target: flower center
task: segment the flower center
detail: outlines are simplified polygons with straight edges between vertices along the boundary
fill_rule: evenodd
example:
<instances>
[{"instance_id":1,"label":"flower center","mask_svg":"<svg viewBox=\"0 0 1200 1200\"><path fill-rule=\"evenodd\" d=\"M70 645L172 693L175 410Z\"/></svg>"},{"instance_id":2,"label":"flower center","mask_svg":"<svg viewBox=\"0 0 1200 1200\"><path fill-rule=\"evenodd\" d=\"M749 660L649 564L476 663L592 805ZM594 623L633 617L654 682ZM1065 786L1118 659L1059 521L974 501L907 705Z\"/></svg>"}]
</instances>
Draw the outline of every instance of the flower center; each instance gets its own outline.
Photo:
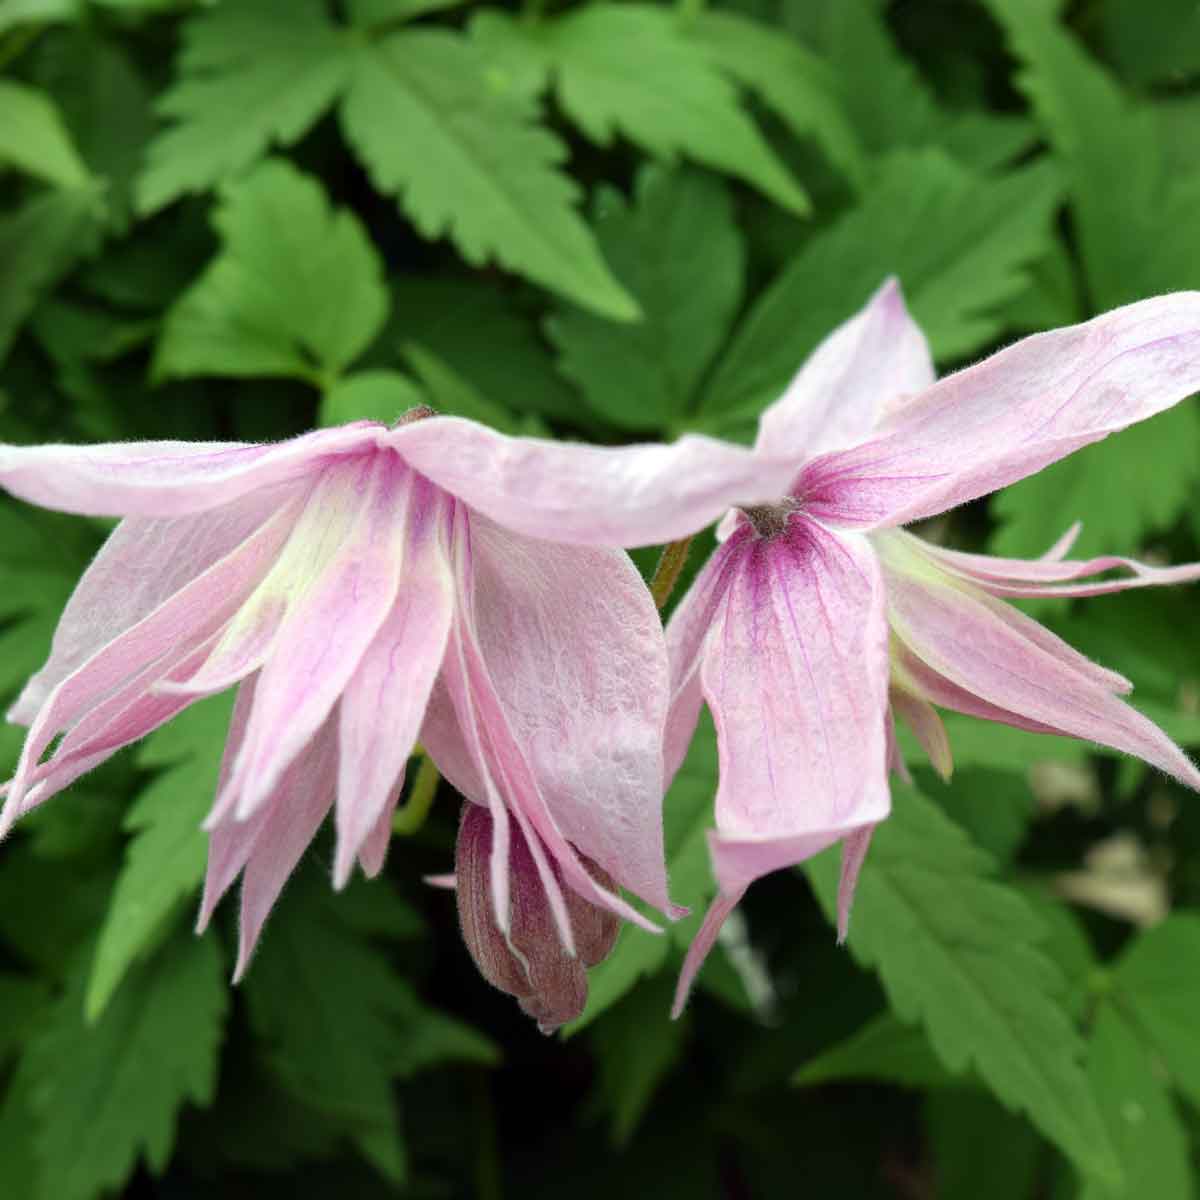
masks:
<instances>
[{"instance_id":1,"label":"flower center","mask_svg":"<svg viewBox=\"0 0 1200 1200\"><path fill-rule=\"evenodd\" d=\"M786 531L788 519L800 506L788 497L776 504L766 505L743 506L740 510L750 522L759 536L764 539L769 539L780 535Z\"/></svg>"}]
</instances>

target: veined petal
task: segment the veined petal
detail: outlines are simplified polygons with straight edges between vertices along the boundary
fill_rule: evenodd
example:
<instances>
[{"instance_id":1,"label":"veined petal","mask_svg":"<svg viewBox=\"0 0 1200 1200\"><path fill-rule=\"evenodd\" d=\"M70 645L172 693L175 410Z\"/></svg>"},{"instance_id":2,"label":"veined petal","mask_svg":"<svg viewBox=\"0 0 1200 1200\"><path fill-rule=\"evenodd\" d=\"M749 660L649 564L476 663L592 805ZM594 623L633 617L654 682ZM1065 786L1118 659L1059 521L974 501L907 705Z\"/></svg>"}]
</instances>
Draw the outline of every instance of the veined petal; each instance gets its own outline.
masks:
<instances>
[{"instance_id":1,"label":"veined petal","mask_svg":"<svg viewBox=\"0 0 1200 1200\"><path fill-rule=\"evenodd\" d=\"M285 604L287 611L261 673L246 739L217 810L217 821L232 804L242 820L271 794L284 770L312 735L323 725L392 607L397 596L412 475L394 455L382 452L327 468L274 571L257 592L253 602Z\"/></svg>"},{"instance_id":2,"label":"veined petal","mask_svg":"<svg viewBox=\"0 0 1200 1200\"><path fill-rule=\"evenodd\" d=\"M1200 389L1200 292L1186 292L1154 298L1120 308L1080 325L1028 337L980 363L942 379L886 421L877 436L855 448L826 455L806 467L798 487L811 514L854 528L895 526L935 514L1016 481L1110 433L1159 413Z\"/></svg>"},{"instance_id":3,"label":"veined petal","mask_svg":"<svg viewBox=\"0 0 1200 1200\"><path fill-rule=\"evenodd\" d=\"M674 611L667 626L666 637L670 669L671 696L664 742L664 788L669 787L685 757L695 730L703 700L700 671L705 645L718 616L731 580L735 576L755 534L747 522L743 520L730 529L728 537L711 555Z\"/></svg>"},{"instance_id":4,"label":"veined petal","mask_svg":"<svg viewBox=\"0 0 1200 1200\"><path fill-rule=\"evenodd\" d=\"M200 512L230 503L245 494L307 476L318 461L372 448L384 432L382 425L364 421L308 434L275 444L175 442L112 443L87 446L52 445L21 447L0 444L0 486L16 496L48 508L87 515L162 518Z\"/></svg>"},{"instance_id":5,"label":"veined petal","mask_svg":"<svg viewBox=\"0 0 1200 1200\"><path fill-rule=\"evenodd\" d=\"M449 499L428 483L420 479L413 484L398 596L347 684L340 703L340 764L336 814L338 838L334 872L335 887L346 884L355 858L382 817L393 807L406 766L423 721L430 694L444 657L453 611L453 585L446 543Z\"/></svg>"},{"instance_id":6,"label":"veined petal","mask_svg":"<svg viewBox=\"0 0 1200 1200\"><path fill-rule=\"evenodd\" d=\"M621 884L661 910L669 912L662 833L663 733L668 697L667 655L659 616L648 591L627 555L619 551L550 543L513 534L477 514L470 515L470 608L467 614L483 667L554 823L577 852L595 861Z\"/></svg>"},{"instance_id":7,"label":"veined petal","mask_svg":"<svg viewBox=\"0 0 1200 1200\"><path fill-rule=\"evenodd\" d=\"M105 645L53 690L31 725L0 821L0 836L7 831L21 806L23 793L32 770L55 735L78 721L86 712L122 687L130 678L189 639L203 640L233 614L251 589L264 577L292 525L294 512L285 508L237 547L136 624Z\"/></svg>"},{"instance_id":8,"label":"veined petal","mask_svg":"<svg viewBox=\"0 0 1200 1200\"><path fill-rule=\"evenodd\" d=\"M885 562L890 622L896 637L928 671L918 682L932 701L971 712L971 698L1003 713L998 718L1107 745L1139 757L1194 788L1200 788L1200 773L1160 729L1123 701L1097 677L1028 635L1027 630L996 611L1003 606L968 581L898 573ZM936 677L940 676L964 698L956 704L954 694L936 695ZM911 661L905 668L915 674Z\"/></svg>"},{"instance_id":9,"label":"veined petal","mask_svg":"<svg viewBox=\"0 0 1200 1200\"><path fill-rule=\"evenodd\" d=\"M48 661L29 681L8 714L9 721L29 725L53 689L76 670L100 648L142 620L174 594L236 548L290 501L288 487L252 493L237 501L202 514L161 520L138 518L125 519L114 530L80 580L66 606L55 631Z\"/></svg>"},{"instance_id":10,"label":"veined petal","mask_svg":"<svg viewBox=\"0 0 1200 1200\"><path fill-rule=\"evenodd\" d=\"M875 556L863 540L832 534L799 515L791 516L784 534L748 542L737 577L731 582L719 623L708 643L702 668L703 688L717 726L721 773L716 805L717 830L712 840L715 871L723 892L733 893L765 873L802 861L861 826L882 820L888 813L886 726L889 664L882 578Z\"/></svg>"},{"instance_id":11,"label":"veined petal","mask_svg":"<svg viewBox=\"0 0 1200 1200\"><path fill-rule=\"evenodd\" d=\"M1171 585L1200 579L1200 562L1168 567L1157 567L1124 557L1107 555L1085 560L1051 559L1025 560L959 552L923 543L924 551L942 567L954 574L972 581L994 596L1031 597L1053 596L1080 597L1104 594L1142 587ZM1113 569L1131 572L1126 577L1086 582L1075 582Z\"/></svg>"},{"instance_id":12,"label":"veined petal","mask_svg":"<svg viewBox=\"0 0 1200 1200\"><path fill-rule=\"evenodd\" d=\"M251 844L243 871L241 898L239 950L233 981L242 979L268 914L334 802L337 776L337 742L336 719L331 719L310 739L299 757L295 758L263 805L264 817Z\"/></svg>"},{"instance_id":13,"label":"veined petal","mask_svg":"<svg viewBox=\"0 0 1200 1200\"><path fill-rule=\"evenodd\" d=\"M927 341L907 311L898 281L891 277L875 293L861 311L827 336L802 366L785 391L762 415L756 447L772 455L792 455L798 462L826 452L857 445L868 438L885 408L896 408L906 396L924 391L934 383L935 375Z\"/></svg>"},{"instance_id":14,"label":"veined petal","mask_svg":"<svg viewBox=\"0 0 1200 1200\"><path fill-rule=\"evenodd\" d=\"M777 459L700 435L687 435L668 445L651 444L612 448L507 436L462 418L440 417L417 421L388 432L387 437L414 468L504 527L535 538L612 547L656 544L691 534L717 520L731 505L773 502L785 494L797 468L793 459Z\"/></svg>"}]
</instances>

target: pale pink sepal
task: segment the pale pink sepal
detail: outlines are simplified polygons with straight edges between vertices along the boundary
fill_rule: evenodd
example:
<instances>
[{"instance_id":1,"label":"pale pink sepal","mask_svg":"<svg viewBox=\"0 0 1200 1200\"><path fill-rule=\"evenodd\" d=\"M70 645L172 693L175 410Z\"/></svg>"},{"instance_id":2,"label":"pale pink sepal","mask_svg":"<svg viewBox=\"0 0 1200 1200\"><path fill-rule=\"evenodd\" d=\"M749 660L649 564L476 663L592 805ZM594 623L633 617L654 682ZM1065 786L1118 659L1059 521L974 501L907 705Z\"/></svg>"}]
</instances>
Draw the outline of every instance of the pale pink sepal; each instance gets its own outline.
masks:
<instances>
[{"instance_id":1,"label":"pale pink sepal","mask_svg":"<svg viewBox=\"0 0 1200 1200\"><path fill-rule=\"evenodd\" d=\"M0 444L0 487L16 496L48 508L88 515L163 518L207 511L254 492L302 479L322 460L369 449L378 442L384 427L370 422L357 422L272 444L162 442L118 443L85 446L55 445L20 447Z\"/></svg>"},{"instance_id":2,"label":"pale pink sepal","mask_svg":"<svg viewBox=\"0 0 1200 1200\"><path fill-rule=\"evenodd\" d=\"M504 527L536 538L609 547L657 544L690 534L717 520L733 504L767 503L785 494L796 468L790 457L776 459L700 435L687 435L668 445L649 444L612 448L507 436L461 418L440 417L401 426L387 435L412 466Z\"/></svg>"},{"instance_id":3,"label":"pale pink sepal","mask_svg":"<svg viewBox=\"0 0 1200 1200\"><path fill-rule=\"evenodd\" d=\"M1187 292L1153 298L1113 310L1083 324L1029 337L973 366L946 377L898 410L872 438L855 448L826 455L806 465L798 488L813 515L844 525L871 528L895 526L935 514L1024 478L1093 441L1159 413L1200 389L1200 293Z\"/></svg>"},{"instance_id":4,"label":"pale pink sepal","mask_svg":"<svg viewBox=\"0 0 1200 1200\"><path fill-rule=\"evenodd\" d=\"M719 893L711 903L699 928L688 948L676 987L671 1012L672 1019L678 1019L684 1010L696 977L716 942L724 923L744 896L744 889L729 894Z\"/></svg>"},{"instance_id":5,"label":"pale pink sepal","mask_svg":"<svg viewBox=\"0 0 1200 1200\"><path fill-rule=\"evenodd\" d=\"M825 338L801 367L782 396L762 413L755 447L773 456L793 455L797 461L859 444L870 436L883 412L898 408L907 398L932 386L935 376L927 340L907 311L898 280L890 278L878 289L862 309Z\"/></svg>"}]
</instances>

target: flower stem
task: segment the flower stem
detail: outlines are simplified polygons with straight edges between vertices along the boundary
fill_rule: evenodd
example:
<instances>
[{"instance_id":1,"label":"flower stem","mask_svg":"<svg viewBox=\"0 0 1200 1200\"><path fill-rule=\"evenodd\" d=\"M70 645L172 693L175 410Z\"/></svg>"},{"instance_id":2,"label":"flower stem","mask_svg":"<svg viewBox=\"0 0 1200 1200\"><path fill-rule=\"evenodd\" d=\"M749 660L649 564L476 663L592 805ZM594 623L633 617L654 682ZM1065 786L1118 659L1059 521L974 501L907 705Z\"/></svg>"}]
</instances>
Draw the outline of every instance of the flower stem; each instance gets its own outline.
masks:
<instances>
[{"instance_id":1,"label":"flower stem","mask_svg":"<svg viewBox=\"0 0 1200 1200\"><path fill-rule=\"evenodd\" d=\"M650 590L657 608L661 610L670 596L686 563L693 538L690 536L670 543L663 550L650 584Z\"/></svg>"},{"instance_id":2,"label":"flower stem","mask_svg":"<svg viewBox=\"0 0 1200 1200\"><path fill-rule=\"evenodd\" d=\"M424 755L421 760L417 775L407 800L402 806L398 807L393 817L393 831L395 835L406 836L416 833L423 825L433 804L440 780L440 773L429 756Z\"/></svg>"}]
</instances>

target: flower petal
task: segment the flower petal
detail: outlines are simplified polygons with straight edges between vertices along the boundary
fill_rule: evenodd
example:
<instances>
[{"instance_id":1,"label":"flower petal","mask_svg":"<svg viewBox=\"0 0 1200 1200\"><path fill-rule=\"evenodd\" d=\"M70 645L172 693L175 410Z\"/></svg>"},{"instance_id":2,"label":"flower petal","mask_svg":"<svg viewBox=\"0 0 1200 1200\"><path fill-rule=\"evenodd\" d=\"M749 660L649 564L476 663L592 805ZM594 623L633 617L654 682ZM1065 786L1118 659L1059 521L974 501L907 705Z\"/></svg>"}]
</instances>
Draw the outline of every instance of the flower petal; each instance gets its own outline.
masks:
<instances>
[{"instance_id":1,"label":"flower petal","mask_svg":"<svg viewBox=\"0 0 1200 1200\"><path fill-rule=\"evenodd\" d=\"M528 539L502 529L476 513L470 517L470 621L483 666L556 826L578 852L595 861L621 884L661 910L669 911L662 836L663 734L668 694L667 654L659 615L642 579L625 553Z\"/></svg>"},{"instance_id":2,"label":"flower petal","mask_svg":"<svg viewBox=\"0 0 1200 1200\"><path fill-rule=\"evenodd\" d=\"M968 579L994 596L1031 597L1055 596L1078 597L1106 594L1140 587L1173 585L1200 579L1200 562L1169 567L1157 567L1119 556L1101 556L1086 560L1051 559L1025 560L959 552L923 543L925 552L941 566L957 576ZM1118 569L1130 572L1128 577L1088 582L1073 582L1090 576Z\"/></svg>"},{"instance_id":3,"label":"flower petal","mask_svg":"<svg viewBox=\"0 0 1200 1200\"><path fill-rule=\"evenodd\" d=\"M269 489L202 514L162 520L131 518L119 523L80 580L64 610L54 634L49 661L28 682L8 714L8 720L28 726L53 689L77 669L100 648L142 620L177 591L235 549L288 502L285 489Z\"/></svg>"},{"instance_id":4,"label":"flower petal","mask_svg":"<svg viewBox=\"0 0 1200 1200\"><path fill-rule=\"evenodd\" d=\"M825 456L806 467L799 487L812 515L855 527L895 526L936 514L1029 475L1088 444L1166 409L1200 389L1200 293L1188 291L1131 304L1079 325L1029 337L976 365L946 377L891 416L876 437L855 448Z\"/></svg>"},{"instance_id":5,"label":"flower petal","mask_svg":"<svg viewBox=\"0 0 1200 1200\"><path fill-rule=\"evenodd\" d=\"M964 695L964 702L954 702L954 695L937 695L935 679L917 677L923 692L936 703L972 712L971 697L992 709L1003 710L999 719L1104 744L1137 756L1194 788L1200 788L1200 773L1160 729L1116 696L1104 683L1066 657L1053 653L1043 639L1034 640L1023 626L1006 619L996 608L1005 607L965 580L918 578L891 570L886 565L889 617L896 636L931 675L939 676ZM912 662L904 665L914 675Z\"/></svg>"},{"instance_id":6,"label":"flower petal","mask_svg":"<svg viewBox=\"0 0 1200 1200\"><path fill-rule=\"evenodd\" d=\"M413 467L502 526L532 537L610 547L656 544L691 534L717 520L733 504L769 503L784 495L796 469L794 462L757 455L746 449L698 435L687 435L670 444L608 448L503 435L463 418L440 417L417 421L388 432L387 436Z\"/></svg>"},{"instance_id":7,"label":"flower petal","mask_svg":"<svg viewBox=\"0 0 1200 1200\"><path fill-rule=\"evenodd\" d=\"M922 392L933 384L935 376L927 341L907 311L898 281L891 277L874 294L861 311L827 336L802 366L781 398L762 413L756 447L774 456L792 455L798 462L826 452L857 445L870 436L885 406L897 407L907 395Z\"/></svg>"},{"instance_id":8,"label":"flower petal","mask_svg":"<svg viewBox=\"0 0 1200 1200\"><path fill-rule=\"evenodd\" d=\"M356 856L395 798L425 714L430 694L444 657L453 611L453 583L445 544L448 501L430 484L420 480L415 486L397 598L345 688L340 705L340 761L336 817L338 834L333 883L340 888L346 884Z\"/></svg>"},{"instance_id":9,"label":"flower petal","mask_svg":"<svg viewBox=\"0 0 1200 1200\"><path fill-rule=\"evenodd\" d=\"M246 740L217 809L218 821L231 804L243 820L272 792L288 764L326 720L393 605L397 594L412 475L396 457L385 452L326 470L321 489L314 492L276 569L286 577L265 579L260 594L279 589L288 610L260 676Z\"/></svg>"},{"instance_id":10,"label":"flower petal","mask_svg":"<svg viewBox=\"0 0 1200 1200\"><path fill-rule=\"evenodd\" d=\"M333 804L337 777L337 720L331 719L318 731L284 773L263 807L264 817L255 832L243 870L238 958L233 978L235 983L242 978L269 912Z\"/></svg>"},{"instance_id":11,"label":"flower petal","mask_svg":"<svg viewBox=\"0 0 1200 1200\"><path fill-rule=\"evenodd\" d=\"M177 650L181 642L192 647L218 629L233 614L249 592L267 572L291 526L293 511L285 509L222 559L169 598L152 613L102 647L54 689L32 722L0 821L0 836L7 831L20 808L29 775L56 734L69 727L152 662Z\"/></svg>"},{"instance_id":12,"label":"flower petal","mask_svg":"<svg viewBox=\"0 0 1200 1200\"><path fill-rule=\"evenodd\" d=\"M716 804L717 830L712 842L715 871L723 892L732 894L765 873L802 861L859 827L882 820L888 813L886 722L889 666L882 577L875 557L864 540L832 534L797 514L780 536L750 541L705 654L701 681L717 727L721 774Z\"/></svg>"},{"instance_id":13,"label":"flower petal","mask_svg":"<svg viewBox=\"0 0 1200 1200\"><path fill-rule=\"evenodd\" d=\"M380 439L384 427L364 421L308 434L275 444L170 442L116 443L85 446L55 445L20 447L0 444L0 486L16 496L48 508L95 516L173 517L203 511L230 503L251 492L305 477L320 460L371 449Z\"/></svg>"}]
</instances>

